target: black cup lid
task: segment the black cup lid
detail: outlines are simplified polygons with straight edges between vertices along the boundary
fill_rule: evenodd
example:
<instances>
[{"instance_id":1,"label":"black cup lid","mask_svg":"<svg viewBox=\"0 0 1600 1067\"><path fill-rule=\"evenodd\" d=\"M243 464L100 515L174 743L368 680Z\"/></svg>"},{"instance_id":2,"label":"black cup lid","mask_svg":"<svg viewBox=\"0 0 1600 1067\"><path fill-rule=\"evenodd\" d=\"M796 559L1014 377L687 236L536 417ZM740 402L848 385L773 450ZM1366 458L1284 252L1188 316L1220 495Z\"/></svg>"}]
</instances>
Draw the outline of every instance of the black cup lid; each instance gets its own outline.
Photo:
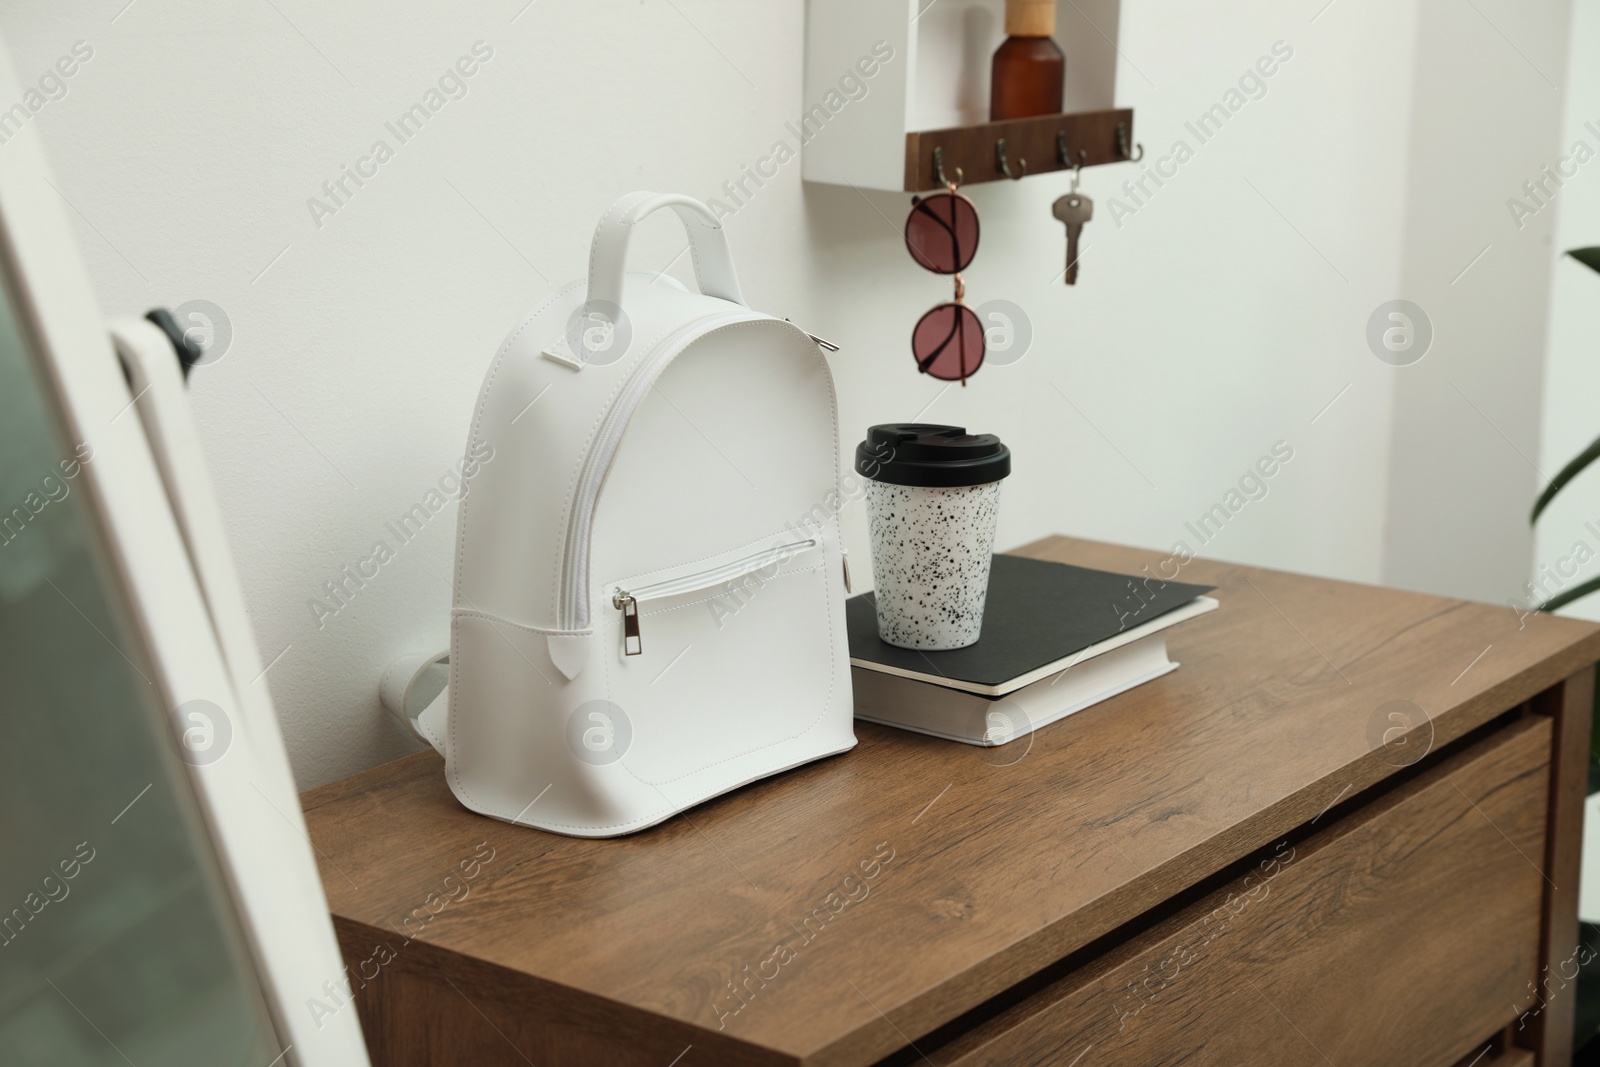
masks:
<instances>
[{"instance_id":1,"label":"black cup lid","mask_svg":"<svg viewBox=\"0 0 1600 1067\"><path fill-rule=\"evenodd\" d=\"M991 434L969 434L961 427L933 424L878 424L870 428L866 439L856 448L856 473L881 482L917 487L961 487L991 483L1007 477L1011 469L1010 451L996 436Z\"/></svg>"}]
</instances>

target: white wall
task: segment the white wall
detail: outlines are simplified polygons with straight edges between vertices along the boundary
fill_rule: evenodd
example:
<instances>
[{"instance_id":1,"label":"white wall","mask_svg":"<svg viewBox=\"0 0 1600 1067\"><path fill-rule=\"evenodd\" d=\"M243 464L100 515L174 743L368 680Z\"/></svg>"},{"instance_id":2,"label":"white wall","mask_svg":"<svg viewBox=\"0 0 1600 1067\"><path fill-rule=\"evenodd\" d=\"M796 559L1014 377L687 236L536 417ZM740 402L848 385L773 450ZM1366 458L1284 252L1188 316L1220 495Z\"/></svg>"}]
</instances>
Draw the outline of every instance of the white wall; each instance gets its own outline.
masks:
<instances>
[{"instance_id":1,"label":"white wall","mask_svg":"<svg viewBox=\"0 0 1600 1067\"><path fill-rule=\"evenodd\" d=\"M224 358L197 373L192 389L258 631L272 689L304 788L412 750L414 745L376 704L377 678L395 656L446 642L453 520L443 514L320 630L306 602L436 483L462 449L469 407L495 344L545 285L580 273L593 220L616 195L640 186L712 196L767 150L802 109L802 0L498 0L451 7L289 0L222 6L179 0L0 10L0 26L25 78L85 39L95 55L36 117L108 314L204 298L225 308L235 335ZM1110 202L1137 167L1093 168L1083 186L1098 201L1076 290L1058 284L1065 242L1048 206L1066 187L1060 176L970 188L983 217L984 243L968 276L970 303L1004 298L1026 309L1036 341L1021 362L986 369L964 390L917 377L906 348L914 319L950 289L909 262L899 231L908 197L801 183L798 163L788 166L728 222L747 297L845 346L833 359L847 445L871 422L921 417L1000 433L1017 452L999 537L1007 547L1053 531L1207 554L1357 580L1410 580L1384 562L1390 486L1396 371L1369 353L1362 334L1372 308L1405 292L1426 230L1407 225L1417 200L1412 62L1428 60L1427 122L1445 119L1438 95L1490 78L1471 121L1428 132L1428 147L1473 170L1503 150L1508 128L1555 106L1544 90L1503 75L1522 60L1486 48L1452 65L1417 41L1418 3L1351 0L1178 5L1123 0L1117 100L1135 108L1150 164L1186 140L1195 156L1119 226ZM479 39L495 51L456 99L318 229L305 201L367 150L392 120ZM1184 129L1281 40L1294 55L1206 145ZM1185 524L1218 502L1281 440L1295 455L1203 548ZM1475 315L1544 305L1543 285L1486 272ZM1564 31L1492 0L1478 3L1527 49ZM668 220L649 222L636 261L665 266L684 246ZM858 504L845 516L855 558L868 556Z\"/></svg>"},{"instance_id":2,"label":"white wall","mask_svg":"<svg viewBox=\"0 0 1600 1067\"><path fill-rule=\"evenodd\" d=\"M1600 158L1584 163L1536 219L1554 218L1554 239L1543 246L1546 257L1554 261L1546 374L1543 389L1544 416L1539 451L1533 457L1542 471L1541 486L1600 433L1600 303L1600 276L1562 254L1565 250L1600 244ZM1506 596L1535 603L1562 589L1571 588L1600 574L1600 537L1590 528L1600 529L1600 470L1592 469L1568 486L1538 521L1534 576L1543 586L1530 597L1522 584ZM1560 140L1563 156L1580 140L1600 154L1600 137L1585 127L1590 122L1600 129L1600 0L1575 0L1567 85L1567 107ZM1600 620L1599 594L1574 603L1565 613ZM1526 521L1527 509L1518 517Z\"/></svg>"},{"instance_id":3,"label":"white wall","mask_svg":"<svg viewBox=\"0 0 1600 1067\"><path fill-rule=\"evenodd\" d=\"M1400 295L1424 307L1436 332L1433 350L1419 364L1394 369L1396 390L1383 581L1408 588L1504 603L1522 588L1533 549L1527 511L1543 483L1537 471L1545 327L1554 209L1514 222L1505 202L1559 156L1570 0L1421 0L1419 15L1403 226L1404 250Z\"/></svg>"}]
</instances>

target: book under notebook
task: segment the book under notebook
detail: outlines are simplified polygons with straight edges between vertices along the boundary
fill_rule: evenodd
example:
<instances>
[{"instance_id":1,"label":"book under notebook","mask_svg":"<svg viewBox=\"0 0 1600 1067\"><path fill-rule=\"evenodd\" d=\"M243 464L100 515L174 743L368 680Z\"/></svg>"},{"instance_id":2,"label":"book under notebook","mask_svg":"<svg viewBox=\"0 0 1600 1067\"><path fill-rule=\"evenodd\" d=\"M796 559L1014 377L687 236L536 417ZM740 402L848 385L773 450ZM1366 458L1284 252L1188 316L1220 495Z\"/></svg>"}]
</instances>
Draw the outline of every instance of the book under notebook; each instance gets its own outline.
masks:
<instances>
[{"instance_id":1,"label":"book under notebook","mask_svg":"<svg viewBox=\"0 0 1600 1067\"><path fill-rule=\"evenodd\" d=\"M984 696L927 682L853 667L852 672L857 719L986 747L1004 744L1168 673L1179 667L1168 657L1165 634L1157 633L1094 657L1002 697Z\"/></svg>"}]
</instances>

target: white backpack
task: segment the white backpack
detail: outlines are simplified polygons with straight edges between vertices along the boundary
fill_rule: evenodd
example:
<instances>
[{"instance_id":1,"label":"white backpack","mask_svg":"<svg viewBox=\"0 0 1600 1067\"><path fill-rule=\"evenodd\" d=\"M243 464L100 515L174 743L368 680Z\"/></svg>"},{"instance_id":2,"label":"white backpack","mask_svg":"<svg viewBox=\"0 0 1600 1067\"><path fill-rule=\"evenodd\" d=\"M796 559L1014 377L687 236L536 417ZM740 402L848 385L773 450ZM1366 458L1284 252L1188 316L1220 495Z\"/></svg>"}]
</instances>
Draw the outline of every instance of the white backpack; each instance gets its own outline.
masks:
<instances>
[{"instance_id":1,"label":"white backpack","mask_svg":"<svg viewBox=\"0 0 1600 1067\"><path fill-rule=\"evenodd\" d=\"M743 302L724 231L705 205L684 196L634 193L617 201L596 226L587 277L548 296L506 337L487 373L471 423L458 525L449 688L415 720L418 732L445 756L448 785L463 805L486 815L573 836L602 837L633 832L741 785L855 745L844 610L847 578L839 521L839 440L832 378L818 340L790 323L750 310ZM624 271L630 230L662 206L673 208L689 233L700 295L661 274Z\"/></svg>"}]
</instances>

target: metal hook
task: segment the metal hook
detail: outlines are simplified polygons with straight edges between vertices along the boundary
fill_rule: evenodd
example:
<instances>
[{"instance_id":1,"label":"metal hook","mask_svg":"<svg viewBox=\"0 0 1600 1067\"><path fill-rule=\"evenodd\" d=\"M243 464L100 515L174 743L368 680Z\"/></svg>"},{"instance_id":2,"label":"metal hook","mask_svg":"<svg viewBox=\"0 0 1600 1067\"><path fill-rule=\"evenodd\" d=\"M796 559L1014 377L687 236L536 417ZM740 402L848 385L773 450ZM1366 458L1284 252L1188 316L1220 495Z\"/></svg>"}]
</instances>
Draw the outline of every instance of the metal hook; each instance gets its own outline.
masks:
<instances>
[{"instance_id":1,"label":"metal hook","mask_svg":"<svg viewBox=\"0 0 1600 1067\"><path fill-rule=\"evenodd\" d=\"M1130 162L1140 162L1144 156L1144 151L1142 143L1136 143L1137 154L1130 154L1128 146L1128 131L1125 123L1118 123L1117 128L1117 137L1119 152L1123 159Z\"/></svg>"},{"instance_id":2,"label":"metal hook","mask_svg":"<svg viewBox=\"0 0 1600 1067\"><path fill-rule=\"evenodd\" d=\"M1007 160L1006 139L1002 137L997 140L996 153L997 169L1007 177L1013 180L1019 180L1027 174L1027 163L1025 158L1019 158L1018 163L1019 169L1017 173L1013 173Z\"/></svg>"},{"instance_id":3,"label":"metal hook","mask_svg":"<svg viewBox=\"0 0 1600 1067\"><path fill-rule=\"evenodd\" d=\"M938 185L942 187L953 185L961 185L964 181L964 174L962 168L958 166L955 169L955 182L951 183L946 177L943 164L942 146L936 146L933 153L934 173Z\"/></svg>"},{"instance_id":4,"label":"metal hook","mask_svg":"<svg viewBox=\"0 0 1600 1067\"><path fill-rule=\"evenodd\" d=\"M1057 138L1057 149L1058 159L1062 166L1071 169L1071 191L1076 192L1079 186L1081 170L1087 157L1086 150L1079 148L1078 153L1078 161L1073 161L1067 147L1067 135L1064 131L1060 131Z\"/></svg>"}]
</instances>

